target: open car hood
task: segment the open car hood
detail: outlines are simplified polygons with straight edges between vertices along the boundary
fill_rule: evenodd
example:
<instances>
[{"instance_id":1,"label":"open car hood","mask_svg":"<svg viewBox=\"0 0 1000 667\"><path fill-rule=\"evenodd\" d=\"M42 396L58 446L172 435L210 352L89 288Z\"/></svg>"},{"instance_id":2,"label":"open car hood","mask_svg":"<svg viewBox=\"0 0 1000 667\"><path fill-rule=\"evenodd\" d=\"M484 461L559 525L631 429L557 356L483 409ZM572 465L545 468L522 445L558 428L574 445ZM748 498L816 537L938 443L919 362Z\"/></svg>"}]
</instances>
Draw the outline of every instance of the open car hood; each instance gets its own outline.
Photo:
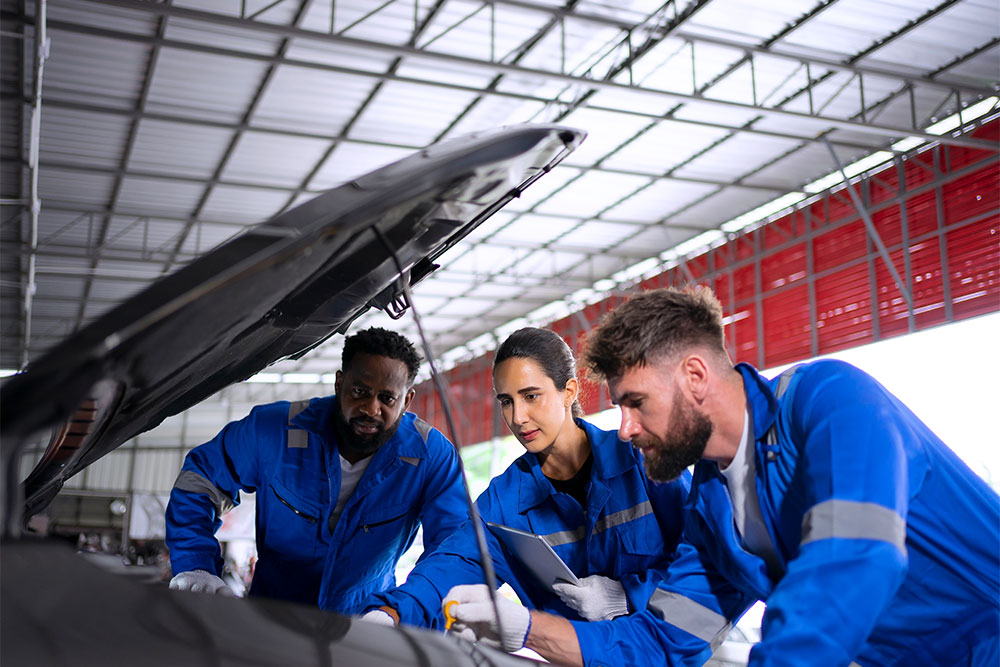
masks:
<instances>
[{"instance_id":1,"label":"open car hood","mask_svg":"<svg viewBox=\"0 0 1000 667\"><path fill-rule=\"evenodd\" d=\"M399 317L406 308L401 279L413 285L437 268L433 261L562 159L584 139L584 132L553 125L524 125L452 140L426 149L330 191L243 234L158 281L64 340L0 387L0 434L6 485L3 510L5 534L18 534L22 519L44 509L69 477L125 442L231 384L244 380L278 359L300 357L333 334L345 332L356 318L373 306ZM18 453L28 437L61 423L44 454L21 488L17 481Z\"/></svg>"}]
</instances>

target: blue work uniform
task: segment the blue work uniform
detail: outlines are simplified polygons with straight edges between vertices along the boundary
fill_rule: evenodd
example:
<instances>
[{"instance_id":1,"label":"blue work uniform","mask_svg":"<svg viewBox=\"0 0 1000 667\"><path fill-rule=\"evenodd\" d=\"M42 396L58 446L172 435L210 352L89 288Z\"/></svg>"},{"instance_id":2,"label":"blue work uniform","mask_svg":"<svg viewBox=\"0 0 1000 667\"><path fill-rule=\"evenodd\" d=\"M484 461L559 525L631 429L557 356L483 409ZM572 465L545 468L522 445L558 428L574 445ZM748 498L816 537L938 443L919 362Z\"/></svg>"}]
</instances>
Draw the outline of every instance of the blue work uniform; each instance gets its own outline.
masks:
<instances>
[{"instance_id":1,"label":"blue work uniform","mask_svg":"<svg viewBox=\"0 0 1000 667\"><path fill-rule=\"evenodd\" d=\"M764 559L747 551L735 528L729 491L716 463L704 460L697 464L687 505L685 542L646 610L623 620L574 624L586 665L630 664L629 657L642 656L634 664L701 664L748 606L758 599L767 600L762 640L751 652L750 665L892 666L996 665L1000 590L1000 497L903 404L867 374L843 362L826 360L802 365L784 378L788 388L776 397L779 378L767 381L748 365L736 366L743 380L751 422L760 510L777 559L777 570L769 573Z\"/></svg>"},{"instance_id":2,"label":"blue work uniform","mask_svg":"<svg viewBox=\"0 0 1000 667\"><path fill-rule=\"evenodd\" d=\"M394 570L399 557L409 548L422 522L425 555L467 519L467 507L457 452L444 436L411 413L404 413L395 434L377 450L337 520L332 520L341 482L341 464L332 424L336 400L331 396L296 403L280 402L255 407L245 419L228 424L213 440L190 451L171 493L166 515L166 537L174 574L199 569L221 575L221 550L214 534L221 524L221 515L239 501L239 491L256 492L256 537L258 557L249 594L294 601L344 613L357 613L368 596L395 586Z\"/></svg>"},{"instance_id":3,"label":"blue work uniform","mask_svg":"<svg viewBox=\"0 0 1000 667\"><path fill-rule=\"evenodd\" d=\"M689 485L689 476L666 484L650 482L644 474L641 454L619 440L615 431L603 431L582 420L577 420L590 442L593 461L585 508L571 495L557 491L543 473L537 455L527 451L498 476L476 502L482 520L541 535L579 578L596 574L621 581L632 609L644 609L662 573L669 563L682 532L682 509ZM401 623L429 627L443 627L441 601L453 586L485 582L473 524L469 521L413 570L404 585L377 596L369 606L389 605L399 613ZM498 539L483 527L499 584L507 582L526 606L575 619L582 618L502 547Z\"/></svg>"}]
</instances>

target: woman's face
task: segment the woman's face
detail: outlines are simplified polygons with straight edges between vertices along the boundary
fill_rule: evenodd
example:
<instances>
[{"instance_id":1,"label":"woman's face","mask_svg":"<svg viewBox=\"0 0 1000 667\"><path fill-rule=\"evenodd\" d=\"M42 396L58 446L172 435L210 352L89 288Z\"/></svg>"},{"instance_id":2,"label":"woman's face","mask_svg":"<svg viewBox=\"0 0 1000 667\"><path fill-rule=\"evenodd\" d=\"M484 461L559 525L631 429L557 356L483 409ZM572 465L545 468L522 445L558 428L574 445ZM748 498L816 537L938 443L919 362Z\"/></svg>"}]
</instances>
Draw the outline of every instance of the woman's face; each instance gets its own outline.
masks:
<instances>
[{"instance_id":1,"label":"woman's face","mask_svg":"<svg viewBox=\"0 0 1000 667\"><path fill-rule=\"evenodd\" d=\"M535 361L526 358L512 357L495 366L493 373L494 387L504 420L513 434L527 450L536 453L547 450L556 440L558 435L565 429L576 427L571 414L571 406L575 397L575 378L571 379L564 390L557 389L553 381Z\"/></svg>"}]
</instances>

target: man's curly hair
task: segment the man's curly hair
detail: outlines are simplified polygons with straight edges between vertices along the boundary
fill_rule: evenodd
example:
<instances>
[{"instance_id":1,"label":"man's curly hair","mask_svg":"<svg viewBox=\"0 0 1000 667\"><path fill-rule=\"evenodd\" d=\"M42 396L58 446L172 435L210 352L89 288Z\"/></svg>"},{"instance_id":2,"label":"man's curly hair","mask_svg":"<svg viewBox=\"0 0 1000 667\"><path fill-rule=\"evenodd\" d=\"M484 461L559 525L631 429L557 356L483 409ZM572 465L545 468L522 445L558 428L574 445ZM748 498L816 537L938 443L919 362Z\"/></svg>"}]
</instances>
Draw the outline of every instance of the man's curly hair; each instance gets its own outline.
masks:
<instances>
[{"instance_id":1,"label":"man's curly hair","mask_svg":"<svg viewBox=\"0 0 1000 667\"><path fill-rule=\"evenodd\" d=\"M656 358L668 357L694 346L703 346L725 355L721 304L710 288L697 286L684 288L665 288L643 292L632 297L603 317L598 327L588 337L582 360L591 378L596 381L619 377L630 368L644 365Z\"/></svg>"},{"instance_id":2,"label":"man's curly hair","mask_svg":"<svg viewBox=\"0 0 1000 667\"><path fill-rule=\"evenodd\" d=\"M412 343L405 337L395 332L378 327L370 327L346 338L342 352L341 368L345 371L349 368L355 356L360 353L391 358L403 362L407 368L409 385L413 384L420 366L421 360Z\"/></svg>"}]
</instances>

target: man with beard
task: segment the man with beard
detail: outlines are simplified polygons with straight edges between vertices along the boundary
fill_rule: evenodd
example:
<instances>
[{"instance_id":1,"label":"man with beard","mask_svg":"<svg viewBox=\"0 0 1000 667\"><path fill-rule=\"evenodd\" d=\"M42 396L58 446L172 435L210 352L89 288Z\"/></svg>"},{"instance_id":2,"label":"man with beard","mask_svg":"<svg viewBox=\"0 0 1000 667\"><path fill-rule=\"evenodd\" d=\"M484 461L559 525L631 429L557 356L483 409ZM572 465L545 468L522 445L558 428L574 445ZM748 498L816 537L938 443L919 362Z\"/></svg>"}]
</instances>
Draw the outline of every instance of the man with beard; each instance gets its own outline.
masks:
<instances>
[{"instance_id":1,"label":"man with beard","mask_svg":"<svg viewBox=\"0 0 1000 667\"><path fill-rule=\"evenodd\" d=\"M647 475L654 480L672 480L689 465L695 466L686 512L684 540L646 610L613 621L573 622L533 611L525 637L508 637L516 614L503 599L498 601L505 648L524 644L559 664L703 664L744 611L757 600L767 600L760 643L752 649L749 665L997 665L1000 622L1000 498L897 399L871 377L844 362L826 360L802 364L769 381L747 364L732 365L725 348L721 305L708 289L665 289L638 294L609 314L590 337L583 361L592 375L607 382L611 397L623 410L619 437L643 451ZM456 590L452 612L457 622L486 640L500 636L489 602Z\"/></svg>"},{"instance_id":2,"label":"man with beard","mask_svg":"<svg viewBox=\"0 0 1000 667\"><path fill-rule=\"evenodd\" d=\"M372 327L345 339L341 371L336 372L335 395L295 403L279 402L255 407L245 419L228 424L213 440L190 451L171 493L166 513L166 535L174 576L170 588L229 594L229 588L220 580L222 561L220 546L214 536L223 514L239 502L239 491L256 492L256 537L258 556L249 594L304 603L348 614L357 613L366 599L395 585L394 570L400 556L410 547L421 524L427 554L468 517L456 448L439 432L406 410L414 394L412 386L421 360L409 341L397 333Z\"/></svg>"}]
</instances>

